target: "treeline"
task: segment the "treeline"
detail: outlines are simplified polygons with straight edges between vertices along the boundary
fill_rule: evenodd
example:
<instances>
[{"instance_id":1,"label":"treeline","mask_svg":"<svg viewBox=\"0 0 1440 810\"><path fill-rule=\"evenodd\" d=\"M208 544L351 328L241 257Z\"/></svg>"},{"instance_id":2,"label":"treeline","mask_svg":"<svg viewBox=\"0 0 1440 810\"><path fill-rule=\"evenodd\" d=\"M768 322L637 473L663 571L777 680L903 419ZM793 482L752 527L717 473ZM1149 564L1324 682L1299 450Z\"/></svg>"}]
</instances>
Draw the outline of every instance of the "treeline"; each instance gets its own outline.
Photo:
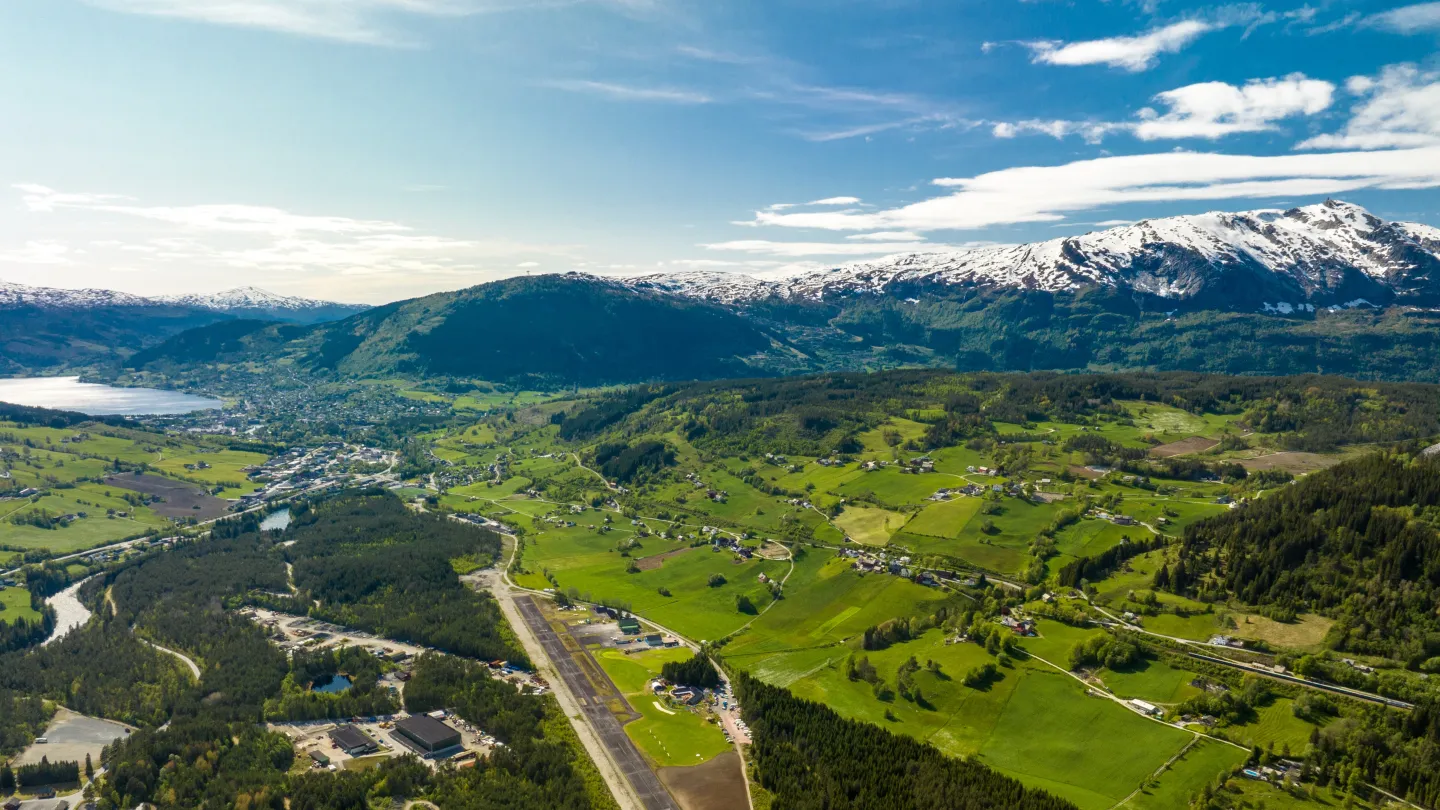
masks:
<instances>
[{"instance_id":1,"label":"treeline","mask_svg":"<svg viewBox=\"0 0 1440 810\"><path fill-rule=\"evenodd\" d=\"M25 694L8 689L0 689L0 761L28 746L35 737L40 736L53 714L52 710L39 695Z\"/></svg>"},{"instance_id":2,"label":"treeline","mask_svg":"<svg viewBox=\"0 0 1440 810\"><path fill-rule=\"evenodd\" d=\"M78 761L62 761L50 762L47 757L42 756L40 763L21 765L13 769L15 782L18 787L25 788L52 785L61 785L74 784L80 782L80 765Z\"/></svg>"},{"instance_id":3,"label":"treeline","mask_svg":"<svg viewBox=\"0 0 1440 810\"><path fill-rule=\"evenodd\" d=\"M1056 576L1057 584L1063 587L1078 588L1084 582L1098 582L1106 578L1128 560L1136 556L1164 547L1167 542L1164 537L1151 536L1145 540L1135 541L1123 538L1123 542L1092 557L1082 556L1070 561L1060 568Z\"/></svg>"},{"instance_id":4,"label":"treeline","mask_svg":"<svg viewBox=\"0 0 1440 810\"><path fill-rule=\"evenodd\" d=\"M716 688L720 686L721 680L718 673L707 656L701 652L684 661L668 662L662 665L661 677L672 683L699 688Z\"/></svg>"},{"instance_id":5,"label":"treeline","mask_svg":"<svg viewBox=\"0 0 1440 810\"><path fill-rule=\"evenodd\" d=\"M459 582L449 561L455 558L496 559L500 548L499 534L435 514L413 512L391 493L380 490L347 493L295 508L285 538L294 542L285 552L294 565L295 585L320 603L311 614L332 622L482 660L505 659L522 667L529 667L527 656L502 633L503 618L493 597L473 591Z\"/></svg>"},{"instance_id":6,"label":"treeline","mask_svg":"<svg viewBox=\"0 0 1440 810\"><path fill-rule=\"evenodd\" d=\"M568 416L559 410L552 419L559 424L558 437L568 441L581 440L595 436L656 399L674 392L675 386L643 385L630 388L603 398L591 405Z\"/></svg>"},{"instance_id":7,"label":"treeline","mask_svg":"<svg viewBox=\"0 0 1440 810\"><path fill-rule=\"evenodd\" d=\"M1247 506L1185 528L1178 565L1169 575L1170 589L1211 600L1233 596L1250 605L1275 606L1292 612L1320 611L1337 619L1327 642L1336 649L1398 658L1415 668L1440 655L1440 619L1433 608L1440 598L1440 538L1435 527L1440 518L1440 463L1396 454L1373 454L1309 476Z\"/></svg>"},{"instance_id":8,"label":"treeline","mask_svg":"<svg viewBox=\"0 0 1440 810\"><path fill-rule=\"evenodd\" d=\"M903 810L944 807L948 810L1070 810L1074 805L1047 793L1032 789L973 760L951 758L912 738L895 735L875 725L845 719L823 705L797 698L741 672L734 684L754 741L750 756L759 784L774 797L774 806L794 810Z\"/></svg>"},{"instance_id":9,"label":"treeline","mask_svg":"<svg viewBox=\"0 0 1440 810\"><path fill-rule=\"evenodd\" d=\"M644 473L658 471L675 463L675 451L660 441L646 440L631 445L623 442L602 444L596 448L594 460L602 474L608 479L627 483Z\"/></svg>"}]
</instances>

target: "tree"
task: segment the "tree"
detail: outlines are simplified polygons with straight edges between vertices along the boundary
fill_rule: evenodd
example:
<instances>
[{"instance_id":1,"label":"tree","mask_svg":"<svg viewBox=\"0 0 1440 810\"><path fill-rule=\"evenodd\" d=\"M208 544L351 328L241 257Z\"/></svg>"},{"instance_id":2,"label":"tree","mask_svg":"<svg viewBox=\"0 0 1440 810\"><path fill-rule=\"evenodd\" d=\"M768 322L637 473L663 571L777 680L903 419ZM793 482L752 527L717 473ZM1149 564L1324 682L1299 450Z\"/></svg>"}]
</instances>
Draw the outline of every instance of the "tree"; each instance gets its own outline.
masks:
<instances>
[{"instance_id":1,"label":"tree","mask_svg":"<svg viewBox=\"0 0 1440 810\"><path fill-rule=\"evenodd\" d=\"M91 755L87 752L84 765L84 774L87 781L93 780L94 776L94 770L92 762Z\"/></svg>"}]
</instances>

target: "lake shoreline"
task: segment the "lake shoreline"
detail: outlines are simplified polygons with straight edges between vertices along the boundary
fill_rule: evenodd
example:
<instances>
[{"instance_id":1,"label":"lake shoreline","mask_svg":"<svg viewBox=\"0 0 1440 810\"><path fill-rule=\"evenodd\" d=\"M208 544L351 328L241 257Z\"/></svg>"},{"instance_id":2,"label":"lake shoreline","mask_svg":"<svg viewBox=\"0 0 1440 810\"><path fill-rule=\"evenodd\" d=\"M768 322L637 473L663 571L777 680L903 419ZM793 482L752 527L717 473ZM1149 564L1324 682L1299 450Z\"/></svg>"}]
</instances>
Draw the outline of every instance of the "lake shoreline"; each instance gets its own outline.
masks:
<instances>
[{"instance_id":1,"label":"lake shoreline","mask_svg":"<svg viewBox=\"0 0 1440 810\"><path fill-rule=\"evenodd\" d=\"M88 416L176 416L211 410L223 410L224 401L168 389L120 386L107 383L84 381L79 375L62 376L33 376L0 378L0 402L23 406L82 413Z\"/></svg>"}]
</instances>

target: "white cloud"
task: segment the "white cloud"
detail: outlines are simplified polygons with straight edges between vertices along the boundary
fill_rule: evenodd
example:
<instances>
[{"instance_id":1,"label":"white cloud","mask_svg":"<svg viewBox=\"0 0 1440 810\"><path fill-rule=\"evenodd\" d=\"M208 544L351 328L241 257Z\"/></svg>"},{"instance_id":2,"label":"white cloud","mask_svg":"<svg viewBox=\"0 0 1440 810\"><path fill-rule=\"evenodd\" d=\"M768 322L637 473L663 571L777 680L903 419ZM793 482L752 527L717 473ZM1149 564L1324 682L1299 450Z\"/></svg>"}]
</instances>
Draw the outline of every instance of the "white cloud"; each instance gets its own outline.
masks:
<instances>
[{"instance_id":1,"label":"white cloud","mask_svg":"<svg viewBox=\"0 0 1440 810\"><path fill-rule=\"evenodd\" d=\"M884 231L872 233L850 235L845 238L851 240L873 242L920 242L925 241L926 237L910 231Z\"/></svg>"},{"instance_id":2,"label":"white cloud","mask_svg":"<svg viewBox=\"0 0 1440 810\"><path fill-rule=\"evenodd\" d=\"M0 263L8 263L34 265L70 264L72 251L67 245L54 240L32 240L17 248L7 249L0 248Z\"/></svg>"},{"instance_id":3,"label":"white cloud","mask_svg":"<svg viewBox=\"0 0 1440 810\"><path fill-rule=\"evenodd\" d=\"M999 138L1013 138L1026 133L1044 134L1059 139L1077 135L1090 143L1098 143L1114 132L1129 132L1143 140L1198 138L1215 139L1233 134L1274 130L1278 121L1298 115L1314 115L1330 107L1336 86L1326 81L1311 79L1297 73L1281 78L1253 79L1241 87L1220 82L1197 83L1157 94L1153 100L1167 108L1163 114L1148 107L1140 110L1137 121L1118 122L1029 119L994 123L991 134Z\"/></svg>"},{"instance_id":4,"label":"white cloud","mask_svg":"<svg viewBox=\"0 0 1440 810\"><path fill-rule=\"evenodd\" d=\"M1176 151L1154 154L1097 158L1056 166L1015 167L967 178L941 178L933 185L956 189L953 193L892 209L871 211L756 212L752 225L821 229L838 231L976 229L1005 224L1062 221L1068 213L1132 203L1229 200L1341 194L1367 188L1412 189L1440 187L1440 146L1379 152L1348 152L1255 156Z\"/></svg>"},{"instance_id":5,"label":"white cloud","mask_svg":"<svg viewBox=\"0 0 1440 810\"><path fill-rule=\"evenodd\" d=\"M527 262L522 262L516 265L517 268L534 268L540 266L540 262L530 261L525 261Z\"/></svg>"},{"instance_id":6,"label":"white cloud","mask_svg":"<svg viewBox=\"0 0 1440 810\"><path fill-rule=\"evenodd\" d=\"M1352 109L1352 117L1340 133L1317 136L1299 144L1300 149L1382 149L1440 144L1440 72L1423 72L1412 64L1387 66L1378 77L1353 77L1345 83L1347 91L1363 100Z\"/></svg>"},{"instance_id":7,"label":"white cloud","mask_svg":"<svg viewBox=\"0 0 1440 810\"><path fill-rule=\"evenodd\" d=\"M1039 41L1024 43L1032 52L1033 62L1064 66L1105 65L1134 72L1146 70L1157 63L1159 54L1176 53L1202 35L1217 28L1218 24L1194 20L1185 20L1168 25L1138 36L1105 38L1097 40L1067 43L1058 41Z\"/></svg>"},{"instance_id":8,"label":"white cloud","mask_svg":"<svg viewBox=\"0 0 1440 810\"><path fill-rule=\"evenodd\" d=\"M542 82L542 86L578 93L601 96L623 101L659 102L682 104L706 104L714 100L708 95L697 91L663 87L644 87L589 80L568 79Z\"/></svg>"},{"instance_id":9,"label":"white cloud","mask_svg":"<svg viewBox=\"0 0 1440 810\"><path fill-rule=\"evenodd\" d=\"M459 17L482 13L543 8L557 8L586 4L610 6L622 11L638 11L654 5L655 0L83 0L91 6L118 12L181 19L210 24L267 30L296 35L370 45L399 46L414 45L413 39L395 28L392 17L404 14L433 17Z\"/></svg>"},{"instance_id":10,"label":"white cloud","mask_svg":"<svg viewBox=\"0 0 1440 810\"><path fill-rule=\"evenodd\" d=\"M1398 8L1366 17L1362 22L1365 26L1380 28L1398 33L1409 34L1440 30L1440 2L1426 2Z\"/></svg>"},{"instance_id":11,"label":"white cloud","mask_svg":"<svg viewBox=\"0 0 1440 810\"><path fill-rule=\"evenodd\" d=\"M1330 82L1308 78L1298 73L1282 78L1253 79L1240 88L1220 81L1194 84L1158 94L1154 99L1170 109L1161 116L1148 109L1141 113L1142 121L1134 129L1135 135L1142 140L1189 138L1193 137L1214 139L1237 133L1268 131L1275 128L1274 122L1296 115L1313 115L1329 108L1336 88Z\"/></svg>"},{"instance_id":12,"label":"white cloud","mask_svg":"<svg viewBox=\"0 0 1440 810\"><path fill-rule=\"evenodd\" d=\"M852 196L836 196L812 201L805 204L812 206L850 206L858 204L861 202L860 198Z\"/></svg>"}]
</instances>

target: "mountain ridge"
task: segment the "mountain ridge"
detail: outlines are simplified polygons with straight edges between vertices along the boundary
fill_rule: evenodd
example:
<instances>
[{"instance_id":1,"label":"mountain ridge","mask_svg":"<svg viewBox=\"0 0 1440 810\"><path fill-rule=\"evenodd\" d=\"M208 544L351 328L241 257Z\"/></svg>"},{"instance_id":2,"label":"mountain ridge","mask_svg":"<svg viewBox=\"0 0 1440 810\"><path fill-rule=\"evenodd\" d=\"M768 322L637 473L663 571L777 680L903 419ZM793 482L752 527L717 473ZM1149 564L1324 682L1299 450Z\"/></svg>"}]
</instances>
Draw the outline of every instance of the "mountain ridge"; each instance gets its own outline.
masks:
<instances>
[{"instance_id":1,"label":"mountain ridge","mask_svg":"<svg viewBox=\"0 0 1440 810\"><path fill-rule=\"evenodd\" d=\"M1387 222L1348 202L1330 201L1287 210L1265 209L1233 213L1219 212L1143 220L1130 225L1029 244L992 246L957 252L903 254L775 279L762 279L741 274L698 271L640 276L624 280L634 287L741 306L765 299L822 301L839 295L905 293L931 288L965 286L1071 292L1090 286L1108 286L1191 307L1213 306L1261 311L1303 307L1412 302L1431 305L1440 303L1440 229L1419 223Z\"/></svg>"}]
</instances>

